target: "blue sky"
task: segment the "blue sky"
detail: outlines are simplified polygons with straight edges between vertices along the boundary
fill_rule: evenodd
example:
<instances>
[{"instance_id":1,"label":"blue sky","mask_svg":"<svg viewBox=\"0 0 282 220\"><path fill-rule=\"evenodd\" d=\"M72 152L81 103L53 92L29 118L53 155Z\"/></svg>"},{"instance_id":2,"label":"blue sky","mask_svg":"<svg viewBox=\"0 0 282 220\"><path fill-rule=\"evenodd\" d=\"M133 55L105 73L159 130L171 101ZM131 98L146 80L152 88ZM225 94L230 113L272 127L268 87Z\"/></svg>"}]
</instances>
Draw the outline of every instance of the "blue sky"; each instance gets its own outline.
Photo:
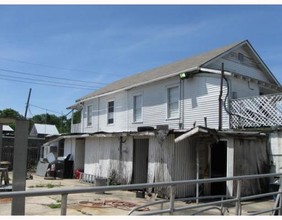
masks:
<instances>
[{"instance_id":1,"label":"blue sky","mask_svg":"<svg viewBox=\"0 0 282 220\"><path fill-rule=\"evenodd\" d=\"M50 113L58 115L67 113L66 107L72 105L77 99L106 84L126 76L179 60L239 41L248 39L275 76L282 84L282 30L281 26L282 16L282 5L136 5L132 6L126 5L0 5L0 110L7 108L12 108L24 115L29 88L32 88L28 117L38 114ZM35 83L47 84L45 83L58 83L56 87L36 84ZM84 86L84 88L75 88L77 83ZM33 79L32 84L29 79Z\"/></svg>"}]
</instances>

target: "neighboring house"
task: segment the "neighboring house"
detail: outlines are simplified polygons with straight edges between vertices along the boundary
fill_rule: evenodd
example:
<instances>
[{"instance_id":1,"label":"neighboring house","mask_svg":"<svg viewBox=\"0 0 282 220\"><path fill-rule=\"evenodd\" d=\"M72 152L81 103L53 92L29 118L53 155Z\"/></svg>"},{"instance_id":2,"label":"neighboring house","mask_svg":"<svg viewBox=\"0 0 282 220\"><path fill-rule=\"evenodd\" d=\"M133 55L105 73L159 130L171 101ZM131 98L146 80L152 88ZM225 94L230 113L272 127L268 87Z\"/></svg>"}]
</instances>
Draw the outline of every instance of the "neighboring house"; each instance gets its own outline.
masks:
<instances>
[{"instance_id":1,"label":"neighboring house","mask_svg":"<svg viewBox=\"0 0 282 220\"><path fill-rule=\"evenodd\" d=\"M282 105L280 92L282 88L280 84L248 41L242 41L193 57L144 72L133 75L112 83L105 87L78 99L69 109L81 111L81 123L72 125L72 134L62 136L44 145L48 146L55 143L64 140L64 155L73 154L75 167L84 170L85 173L109 178L115 177L118 182L126 184L133 183L170 181L178 180L263 173L269 172L270 166L268 148L268 136L265 131L255 130L250 131L246 128L279 127L282 123L281 117L276 117ZM205 184L203 193L207 195L214 194L227 194L234 195L233 183L222 184ZM242 195L251 194L267 190L268 180L253 182L245 181L242 186ZM196 192L196 186L181 186L176 189L176 197L194 196ZM153 190L164 196L168 194L166 187ZM264 102L254 107L251 100L264 98ZM259 120L262 113L267 118L274 118L269 125L270 120ZM265 106L272 106L266 113ZM275 97L275 103L271 97Z\"/></svg>"},{"instance_id":2,"label":"neighboring house","mask_svg":"<svg viewBox=\"0 0 282 220\"><path fill-rule=\"evenodd\" d=\"M59 135L59 133L55 125L45 124L39 124L35 123L32 128L30 132L30 136L43 138L47 136L48 135Z\"/></svg>"}]
</instances>

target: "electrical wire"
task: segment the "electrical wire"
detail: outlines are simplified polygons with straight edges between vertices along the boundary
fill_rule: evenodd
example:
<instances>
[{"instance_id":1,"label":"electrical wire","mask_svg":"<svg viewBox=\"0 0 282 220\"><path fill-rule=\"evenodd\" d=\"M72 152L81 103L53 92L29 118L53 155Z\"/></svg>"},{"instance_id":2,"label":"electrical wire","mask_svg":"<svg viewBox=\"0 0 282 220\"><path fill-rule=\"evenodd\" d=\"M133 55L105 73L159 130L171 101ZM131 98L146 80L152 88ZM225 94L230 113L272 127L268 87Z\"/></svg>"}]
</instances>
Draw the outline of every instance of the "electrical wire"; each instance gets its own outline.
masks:
<instances>
[{"instance_id":1,"label":"electrical wire","mask_svg":"<svg viewBox=\"0 0 282 220\"><path fill-rule=\"evenodd\" d=\"M49 68L56 69L71 71L82 72L88 73L92 73L97 74L98 72L86 70L78 69L74 69L62 67L55 66L51 65L43 64L33 63L25 61L24 61L13 59L8 58L0 57L1 60L5 60L11 62L23 63L25 64L41 66Z\"/></svg>"},{"instance_id":2,"label":"electrical wire","mask_svg":"<svg viewBox=\"0 0 282 220\"><path fill-rule=\"evenodd\" d=\"M60 77L57 77L42 75L30 73L19 71L12 70L6 69L4 69L0 68L0 71L15 73L20 74L33 76L40 77L55 79L64 80L75 82L80 82L88 84L97 84L104 85L107 83L96 82L92 82L80 80L64 78Z\"/></svg>"},{"instance_id":3,"label":"electrical wire","mask_svg":"<svg viewBox=\"0 0 282 220\"><path fill-rule=\"evenodd\" d=\"M1 77L0 78L2 80L11 81L23 83L30 84L34 84L47 86L58 87L71 88L78 89L93 90L93 89L81 87L75 86L77 87L71 86L61 85L49 84L43 83L33 82L20 80L14 79L9 79Z\"/></svg>"},{"instance_id":4,"label":"electrical wire","mask_svg":"<svg viewBox=\"0 0 282 220\"><path fill-rule=\"evenodd\" d=\"M20 80L25 80L39 82L48 83L49 86L50 83L55 85L74 86L84 88L93 89L91 90L95 89L98 89L98 87L94 88L96 87L87 86L79 84L70 83L62 82L51 81L38 79L27 78L23 77L16 76L12 76L4 74L0 74L0 76L13 79Z\"/></svg>"}]
</instances>

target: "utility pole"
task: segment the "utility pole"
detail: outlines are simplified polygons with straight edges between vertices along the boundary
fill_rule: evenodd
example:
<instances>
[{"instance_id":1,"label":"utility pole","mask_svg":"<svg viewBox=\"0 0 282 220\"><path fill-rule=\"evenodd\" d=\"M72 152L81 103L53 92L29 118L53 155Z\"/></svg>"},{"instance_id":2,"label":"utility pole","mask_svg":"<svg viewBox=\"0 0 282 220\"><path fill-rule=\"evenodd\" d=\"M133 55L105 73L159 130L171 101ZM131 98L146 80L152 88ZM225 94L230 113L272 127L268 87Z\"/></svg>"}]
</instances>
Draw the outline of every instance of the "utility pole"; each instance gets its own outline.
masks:
<instances>
[{"instance_id":1,"label":"utility pole","mask_svg":"<svg viewBox=\"0 0 282 220\"><path fill-rule=\"evenodd\" d=\"M25 115L24 116L26 120L27 117L27 113L29 105L30 98L31 94L31 90L32 90L30 87L29 92L28 98L25 111Z\"/></svg>"}]
</instances>

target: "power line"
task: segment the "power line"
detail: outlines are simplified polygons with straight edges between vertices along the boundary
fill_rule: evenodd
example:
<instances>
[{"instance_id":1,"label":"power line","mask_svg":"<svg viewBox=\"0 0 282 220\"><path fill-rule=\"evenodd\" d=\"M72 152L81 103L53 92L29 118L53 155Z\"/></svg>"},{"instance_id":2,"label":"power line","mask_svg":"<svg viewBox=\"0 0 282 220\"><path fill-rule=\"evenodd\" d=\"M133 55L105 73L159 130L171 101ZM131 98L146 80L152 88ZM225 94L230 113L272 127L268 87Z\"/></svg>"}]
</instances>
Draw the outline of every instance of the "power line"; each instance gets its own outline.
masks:
<instances>
[{"instance_id":1,"label":"power line","mask_svg":"<svg viewBox=\"0 0 282 220\"><path fill-rule=\"evenodd\" d=\"M29 73L25 72L12 70L6 69L4 69L0 68L0 71L10 72L19 74L28 75L39 77L51 78L54 79L65 80L75 82L80 82L90 84L99 84L104 85L107 83L93 82L85 81L81 80L71 79L59 77L48 76L44 75Z\"/></svg>"},{"instance_id":2,"label":"power line","mask_svg":"<svg viewBox=\"0 0 282 220\"><path fill-rule=\"evenodd\" d=\"M83 88L93 89L97 89L97 86L96 88L89 86L83 86L85 85L71 83L59 82L44 80L28 78L16 76L12 76L3 74L0 74L0 76L14 79L19 80L17 79L24 80L33 81L47 83L49 86L50 82L52 85L62 85L66 86L64 85L71 86L77 86Z\"/></svg>"},{"instance_id":3,"label":"power line","mask_svg":"<svg viewBox=\"0 0 282 220\"><path fill-rule=\"evenodd\" d=\"M45 108L31 104L28 105L42 110L43 110L47 112L51 112L56 113L62 115L63 115L62 112L59 112Z\"/></svg>"},{"instance_id":4,"label":"power line","mask_svg":"<svg viewBox=\"0 0 282 220\"><path fill-rule=\"evenodd\" d=\"M89 71L90 70L74 69L68 68L55 66L46 64L33 63L31 62L24 61L13 59L8 58L0 57L0 59L12 62L16 62L21 63L33 65L42 66L49 68L58 69L71 71L82 72L91 73L95 73L95 74L99 72Z\"/></svg>"},{"instance_id":5,"label":"power line","mask_svg":"<svg viewBox=\"0 0 282 220\"><path fill-rule=\"evenodd\" d=\"M93 89L83 87L75 86L73 86L59 85L47 83L43 83L33 82L20 80L14 79L9 79L1 77L0 78L0 79L8 81L12 81L17 82L29 84L34 84L47 86L58 87L71 88L78 89L93 90Z\"/></svg>"}]
</instances>

